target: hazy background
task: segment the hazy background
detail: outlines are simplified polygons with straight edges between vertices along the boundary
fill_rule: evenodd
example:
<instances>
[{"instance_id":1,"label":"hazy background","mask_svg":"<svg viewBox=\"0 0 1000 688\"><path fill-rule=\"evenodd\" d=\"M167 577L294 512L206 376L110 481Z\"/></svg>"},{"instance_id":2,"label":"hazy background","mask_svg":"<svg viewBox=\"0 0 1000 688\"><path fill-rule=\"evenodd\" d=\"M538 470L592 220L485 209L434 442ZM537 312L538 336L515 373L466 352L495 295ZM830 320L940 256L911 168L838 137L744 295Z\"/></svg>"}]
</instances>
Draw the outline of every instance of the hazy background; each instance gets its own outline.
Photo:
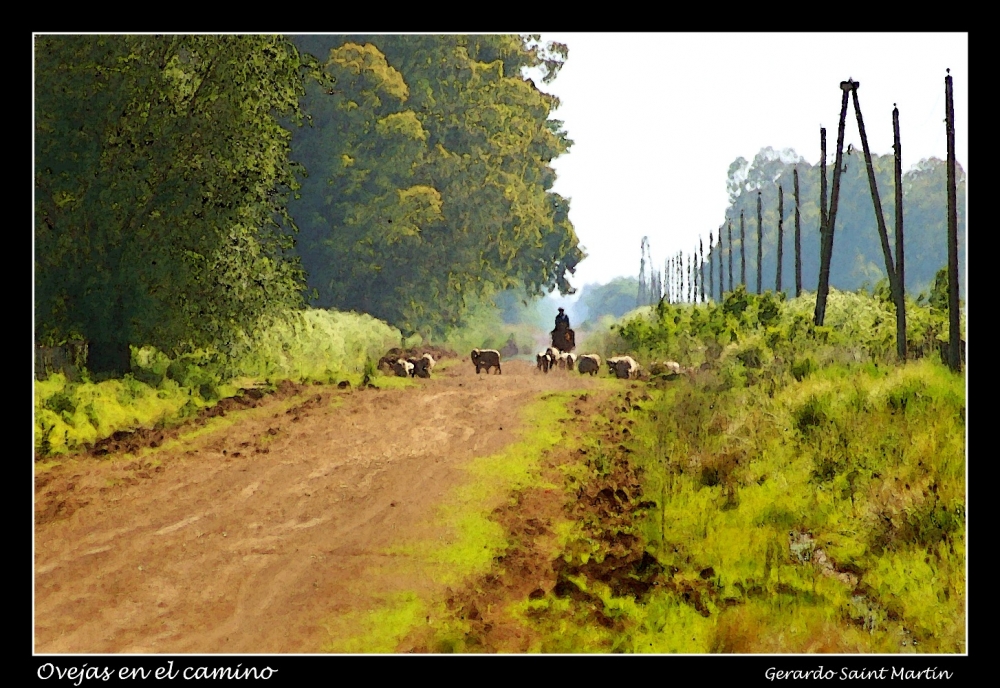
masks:
<instances>
[{"instance_id":1,"label":"hazy background","mask_svg":"<svg viewBox=\"0 0 1000 688\"><path fill-rule=\"evenodd\" d=\"M829 165L835 153L841 96L840 82L852 78L860 83L858 94L872 155L892 153L892 104L899 106L904 172L924 157L946 158L944 78L949 67L953 78L957 160L968 172L968 34L962 33L746 33L542 33L541 38L568 44L569 60L552 84L535 83L562 100L554 118L563 120L573 147L553 163L559 175L553 190L571 199L570 218L588 255L575 272L573 286L607 282L618 276L638 276L641 237L649 236L653 260L661 263L668 255L692 249L720 225L727 204L726 177L729 166L739 156L751 161L761 148L790 149L814 164L820 160L820 126L826 127ZM862 148L853 106L849 104L844 144ZM561 299L548 299L570 305L576 298Z\"/></svg>"}]
</instances>

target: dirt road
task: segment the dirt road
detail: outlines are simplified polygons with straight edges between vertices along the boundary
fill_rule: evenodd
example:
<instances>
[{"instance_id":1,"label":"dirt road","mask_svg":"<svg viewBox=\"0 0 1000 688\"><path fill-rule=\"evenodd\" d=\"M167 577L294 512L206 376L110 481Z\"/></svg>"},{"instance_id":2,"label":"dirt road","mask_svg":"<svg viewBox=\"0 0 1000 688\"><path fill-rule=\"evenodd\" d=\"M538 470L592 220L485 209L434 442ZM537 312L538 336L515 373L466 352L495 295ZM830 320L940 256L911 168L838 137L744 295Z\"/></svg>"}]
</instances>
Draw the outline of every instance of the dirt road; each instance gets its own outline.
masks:
<instances>
[{"instance_id":1,"label":"dirt road","mask_svg":"<svg viewBox=\"0 0 1000 688\"><path fill-rule=\"evenodd\" d=\"M587 376L557 371L545 376L523 361L507 361L502 375L478 375L465 360L408 389L343 391L327 386L310 388L294 399L277 399L227 417L228 425L140 457L113 455L107 459L81 458L56 467L36 479L35 578L35 651L39 653L317 653L329 638L321 619L365 608L376 594L402 589L435 593L433 581L395 563L386 548L434 535L425 524L447 492L470 477L460 467L475 457L494 453L520 436L519 410L543 391L586 388L596 383Z\"/></svg>"}]
</instances>

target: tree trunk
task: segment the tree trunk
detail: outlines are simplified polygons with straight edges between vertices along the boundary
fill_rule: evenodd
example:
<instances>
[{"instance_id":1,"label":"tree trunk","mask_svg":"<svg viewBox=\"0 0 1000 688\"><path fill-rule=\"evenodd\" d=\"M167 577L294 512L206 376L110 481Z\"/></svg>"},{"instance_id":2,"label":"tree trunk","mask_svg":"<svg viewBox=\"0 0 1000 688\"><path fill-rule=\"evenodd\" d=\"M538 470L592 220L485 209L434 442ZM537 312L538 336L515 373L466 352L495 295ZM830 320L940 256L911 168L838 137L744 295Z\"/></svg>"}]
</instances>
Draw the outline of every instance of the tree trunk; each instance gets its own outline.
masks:
<instances>
[{"instance_id":1,"label":"tree trunk","mask_svg":"<svg viewBox=\"0 0 1000 688\"><path fill-rule=\"evenodd\" d=\"M704 260L703 243L701 238L699 238L698 276L698 282L700 290L700 300L703 304L706 299L704 280Z\"/></svg>"},{"instance_id":2,"label":"tree trunk","mask_svg":"<svg viewBox=\"0 0 1000 688\"><path fill-rule=\"evenodd\" d=\"M714 299L714 262L712 255L714 244L714 234L710 231L709 272L709 298Z\"/></svg>"},{"instance_id":3,"label":"tree trunk","mask_svg":"<svg viewBox=\"0 0 1000 688\"><path fill-rule=\"evenodd\" d=\"M832 194L829 214L826 224L821 249L821 261L815 315L815 326L822 326L825 318L825 310L829 287L829 276L836 214L839 195L839 185L842 168L842 155L849 93L853 86L853 81L841 82L842 96L842 107L839 125ZM823 178L825 181L825 149L823 159ZM825 130L822 131L824 144L825 142ZM822 192L825 200L825 183Z\"/></svg>"},{"instance_id":4,"label":"tree trunk","mask_svg":"<svg viewBox=\"0 0 1000 688\"><path fill-rule=\"evenodd\" d=\"M728 223L728 240L730 249L729 250L728 272L730 292L733 290L733 272L732 239L732 225L731 220Z\"/></svg>"},{"instance_id":5,"label":"tree trunk","mask_svg":"<svg viewBox=\"0 0 1000 688\"><path fill-rule=\"evenodd\" d=\"M894 105L893 116L895 171L895 217L896 273L899 290L899 300L901 305L897 305L897 354L900 360L905 362L907 358L907 346L905 296L904 259L903 193L901 159L901 141L899 127L898 108Z\"/></svg>"},{"instance_id":6,"label":"tree trunk","mask_svg":"<svg viewBox=\"0 0 1000 688\"><path fill-rule=\"evenodd\" d=\"M776 279L776 293L782 292L782 271L783 249L783 188L779 183L778 192L778 222L777 245L777 250L776 254L777 258Z\"/></svg>"},{"instance_id":7,"label":"tree trunk","mask_svg":"<svg viewBox=\"0 0 1000 688\"><path fill-rule=\"evenodd\" d=\"M687 303L693 303L693 286L692 282L693 274L693 258L688 256L686 269L687 285ZM682 265L683 263L683 255L682 257Z\"/></svg>"},{"instance_id":8,"label":"tree trunk","mask_svg":"<svg viewBox=\"0 0 1000 688\"><path fill-rule=\"evenodd\" d=\"M758 295L762 293L762 206L761 191L758 190L757 203L757 268L756 291Z\"/></svg>"},{"instance_id":9,"label":"tree trunk","mask_svg":"<svg viewBox=\"0 0 1000 688\"><path fill-rule=\"evenodd\" d=\"M722 229L720 226L720 232L719 239L720 237L719 250L719 295L720 303L724 298L725 291L724 287L723 252Z\"/></svg>"},{"instance_id":10,"label":"tree trunk","mask_svg":"<svg viewBox=\"0 0 1000 688\"><path fill-rule=\"evenodd\" d=\"M746 241L745 236L745 222L744 213L741 209L740 224L741 256L741 284L746 285L746 266L745 245Z\"/></svg>"},{"instance_id":11,"label":"tree trunk","mask_svg":"<svg viewBox=\"0 0 1000 688\"><path fill-rule=\"evenodd\" d=\"M957 224L957 203L955 143L955 127L952 80L949 69L946 78L947 183L948 203L948 252L949 300L949 336L948 365L954 372L961 372L959 295L958 249Z\"/></svg>"},{"instance_id":12,"label":"tree trunk","mask_svg":"<svg viewBox=\"0 0 1000 688\"><path fill-rule=\"evenodd\" d=\"M891 295L897 311L897 333L898 331L898 321L901 313L905 314L905 305L901 298L901 292L889 243L888 235L876 182L874 170L858 98L857 91L859 84L855 83L851 92L862 142L863 150L871 195L877 222L877 226L890 286ZM897 341L897 350L900 345Z\"/></svg>"},{"instance_id":13,"label":"tree trunk","mask_svg":"<svg viewBox=\"0 0 1000 688\"><path fill-rule=\"evenodd\" d=\"M795 262L795 297L800 297L802 290L801 251L800 207L799 198L799 182L797 169L793 169L795 207L795 221L794 240Z\"/></svg>"}]
</instances>

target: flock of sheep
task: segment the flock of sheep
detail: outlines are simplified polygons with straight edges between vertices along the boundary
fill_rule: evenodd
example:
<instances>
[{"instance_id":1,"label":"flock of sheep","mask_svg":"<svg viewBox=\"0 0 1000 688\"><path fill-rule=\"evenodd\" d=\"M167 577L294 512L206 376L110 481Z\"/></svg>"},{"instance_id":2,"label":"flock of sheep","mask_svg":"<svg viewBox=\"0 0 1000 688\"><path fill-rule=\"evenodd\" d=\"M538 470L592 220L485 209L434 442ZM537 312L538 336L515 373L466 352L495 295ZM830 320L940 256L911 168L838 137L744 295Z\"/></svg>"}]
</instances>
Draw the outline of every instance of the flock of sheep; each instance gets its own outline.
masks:
<instances>
[{"instance_id":1,"label":"flock of sheep","mask_svg":"<svg viewBox=\"0 0 1000 688\"><path fill-rule=\"evenodd\" d=\"M420 357L398 358L394 360L384 357L379 362L379 368L383 370L391 370L397 377L414 377L429 378L431 371L437 362L430 353L425 353Z\"/></svg>"},{"instance_id":2,"label":"flock of sheep","mask_svg":"<svg viewBox=\"0 0 1000 688\"><path fill-rule=\"evenodd\" d=\"M570 370L576 370L582 374L596 375L601 365L601 357L597 354L588 354L578 355L560 351L553 346L536 355L537 369L545 373L555 368ZM616 356L606 360L610 372L620 379L634 379L639 376L640 368L637 362L631 356Z\"/></svg>"},{"instance_id":3,"label":"flock of sheep","mask_svg":"<svg viewBox=\"0 0 1000 688\"><path fill-rule=\"evenodd\" d=\"M545 374L556 368L570 371L575 370L582 374L597 375L601 366L601 357L597 354L587 354L579 355L560 351L553 346L536 355L537 369ZM647 374L631 356L615 356L606 360L609 372L619 379L635 379L651 375L671 378L684 372L680 364L674 361L656 362L651 365ZM478 374L484 369L488 375L490 368L495 367L499 375L501 371L501 353L494 349L474 349L470 356Z\"/></svg>"},{"instance_id":4,"label":"flock of sheep","mask_svg":"<svg viewBox=\"0 0 1000 688\"><path fill-rule=\"evenodd\" d=\"M560 351L553 346L536 355L537 369L545 374L556 368L570 371L575 370L582 374L597 375L601 366L601 357L597 354L588 354L578 355ZM430 353L425 353L420 357L399 358L383 357L379 362L379 368L400 377L414 377L429 378L436 361ZM609 372L619 379L636 379L643 376L643 371L637 362L630 356L615 356L606 360ZM488 375L491 368L495 368L497 374L502 374L501 363L501 353L494 349L473 349L470 358L476 369L477 374L484 370ZM684 371L677 362L667 361L652 364L648 373L652 375L675 376Z\"/></svg>"}]
</instances>

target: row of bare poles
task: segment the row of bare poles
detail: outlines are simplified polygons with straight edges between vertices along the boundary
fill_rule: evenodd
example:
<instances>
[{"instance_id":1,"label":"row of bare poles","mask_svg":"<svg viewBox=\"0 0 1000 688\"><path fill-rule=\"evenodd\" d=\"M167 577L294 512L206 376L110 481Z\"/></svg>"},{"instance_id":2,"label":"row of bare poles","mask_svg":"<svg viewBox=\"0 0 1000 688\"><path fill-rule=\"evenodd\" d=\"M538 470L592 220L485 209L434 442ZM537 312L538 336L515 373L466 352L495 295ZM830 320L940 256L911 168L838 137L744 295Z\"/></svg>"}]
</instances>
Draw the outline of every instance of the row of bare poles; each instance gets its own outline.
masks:
<instances>
[{"instance_id":1,"label":"row of bare poles","mask_svg":"<svg viewBox=\"0 0 1000 688\"><path fill-rule=\"evenodd\" d=\"M886 227L865 128L857 93L860 83L850 79L841 83L842 99L829 209L827 205L827 171L826 129L821 127L820 212L820 266L814 320L816 326L823 326L829 290L830 268L843 162L844 141L848 100L852 98L861 140L869 184L892 299L896 312L897 357L902 361L907 359L906 336L902 171L902 160L898 107L893 108L895 211L894 254ZM725 295L723 253L728 255L728 291L734 290L732 219L725 223L729 251L724 250L723 227L719 228L717 244L714 232L709 234L708 284L706 296L704 248L700 237L697 248L689 255L679 252L665 261L662 291L651 291L654 280L646 281L644 271L648 255L648 239L643 238L643 258L640 279L640 305L654 302L658 295L670 303L703 302L715 297L715 262L712 258L712 250L718 246L718 295ZM954 116L952 79L949 69L945 80L946 101L948 228L948 270L949 344L946 356L948 366L957 372L961 369L957 233L956 166L954 147ZM795 297L802 294L800 203L798 170L793 168L795 281ZM777 265L775 279L775 292L783 291L784 195L783 186L778 183ZM762 249L763 243L761 190L757 192L757 254L756 293L762 294ZM740 284L746 286L745 219L741 209L740 218Z\"/></svg>"}]
</instances>

